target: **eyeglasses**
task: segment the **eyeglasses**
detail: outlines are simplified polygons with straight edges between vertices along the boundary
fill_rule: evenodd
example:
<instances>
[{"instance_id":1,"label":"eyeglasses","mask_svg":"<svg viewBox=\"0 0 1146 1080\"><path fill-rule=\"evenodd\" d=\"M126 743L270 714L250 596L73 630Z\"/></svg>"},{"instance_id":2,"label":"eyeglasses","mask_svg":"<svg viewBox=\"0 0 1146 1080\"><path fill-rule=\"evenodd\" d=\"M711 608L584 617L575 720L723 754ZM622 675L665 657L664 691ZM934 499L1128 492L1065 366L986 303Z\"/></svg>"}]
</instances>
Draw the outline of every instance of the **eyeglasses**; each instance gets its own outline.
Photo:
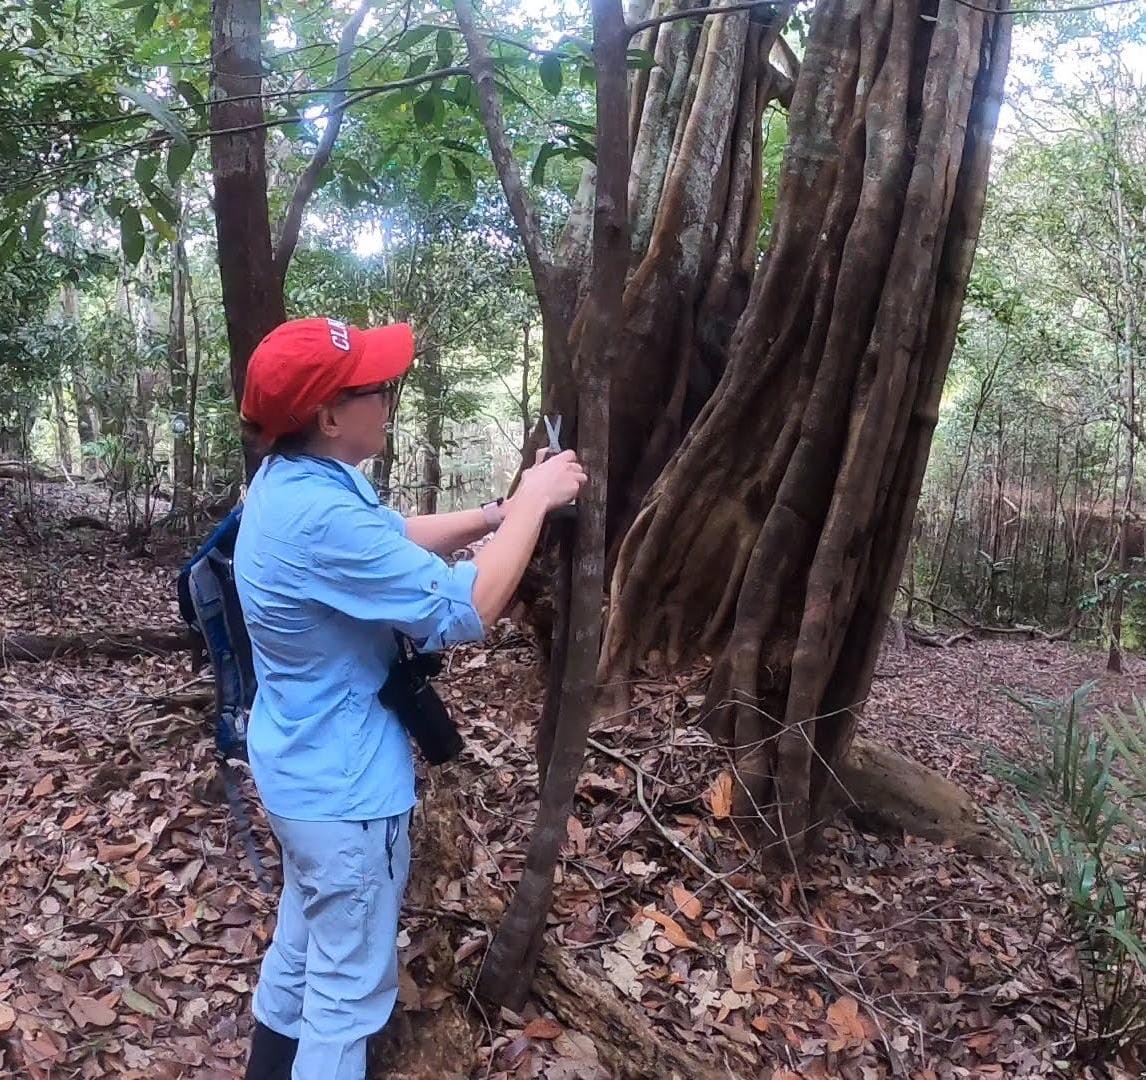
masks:
<instances>
[{"instance_id":1,"label":"eyeglasses","mask_svg":"<svg viewBox=\"0 0 1146 1080\"><path fill-rule=\"evenodd\" d=\"M387 397L391 402L397 397L398 386L396 382L391 381L375 387L365 388L354 388L343 390L342 398L360 398L381 395Z\"/></svg>"}]
</instances>

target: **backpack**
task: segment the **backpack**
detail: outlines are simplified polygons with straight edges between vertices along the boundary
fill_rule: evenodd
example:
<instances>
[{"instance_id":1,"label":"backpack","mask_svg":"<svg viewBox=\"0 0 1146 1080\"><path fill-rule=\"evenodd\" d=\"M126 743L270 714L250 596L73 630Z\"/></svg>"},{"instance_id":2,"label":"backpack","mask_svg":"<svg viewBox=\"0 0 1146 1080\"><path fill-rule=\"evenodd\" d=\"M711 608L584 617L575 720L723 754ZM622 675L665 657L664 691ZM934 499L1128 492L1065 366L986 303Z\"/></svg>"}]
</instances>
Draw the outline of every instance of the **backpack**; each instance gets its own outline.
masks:
<instances>
[{"instance_id":1,"label":"backpack","mask_svg":"<svg viewBox=\"0 0 1146 1080\"><path fill-rule=\"evenodd\" d=\"M204 651L213 672L215 691L215 747L222 760L246 760L247 721L257 685L251 654L251 645L244 622L234 578L233 557L242 509L239 504L225 517L181 570L176 585L181 616L198 639L198 648L193 668L198 671Z\"/></svg>"},{"instance_id":2,"label":"backpack","mask_svg":"<svg viewBox=\"0 0 1146 1080\"><path fill-rule=\"evenodd\" d=\"M199 671L204 652L212 670L215 690L215 746L225 791L242 841L261 889L270 891L231 762L247 760L247 725L257 686L249 638L244 621L234 576L233 557L243 509L240 503L224 518L179 572L177 590L180 613L197 641L192 670ZM464 745L456 726L430 681L441 669L440 657L419 653L407 637L394 630L397 647L395 663L378 697L394 711L429 763L438 766L455 758Z\"/></svg>"},{"instance_id":3,"label":"backpack","mask_svg":"<svg viewBox=\"0 0 1146 1080\"><path fill-rule=\"evenodd\" d=\"M215 748L219 764L219 772L238 833L260 889L267 894L272 890L250 828L250 821L231 761L247 761L247 723L257 684L252 661L251 648L234 580L233 555L243 508L239 504L224 518L181 570L176 583L180 614L197 640L192 663L193 670L199 671L204 653L212 669L215 692Z\"/></svg>"}]
</instances>

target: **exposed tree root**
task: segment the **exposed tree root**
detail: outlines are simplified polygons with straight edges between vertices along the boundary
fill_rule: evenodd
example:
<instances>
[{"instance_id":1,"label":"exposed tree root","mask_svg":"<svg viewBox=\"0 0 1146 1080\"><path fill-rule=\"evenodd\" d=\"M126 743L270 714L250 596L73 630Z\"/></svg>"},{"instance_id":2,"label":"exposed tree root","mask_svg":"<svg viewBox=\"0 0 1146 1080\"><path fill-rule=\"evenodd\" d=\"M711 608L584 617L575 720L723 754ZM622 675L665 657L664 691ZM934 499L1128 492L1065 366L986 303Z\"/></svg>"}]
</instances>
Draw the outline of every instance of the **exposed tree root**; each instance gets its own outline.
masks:
<instances>
[{"instance_id":1,"label":"exposed tree root","mask_svg":"<svg viewBox=\"0 0 1146 1080\"><path fill-rule=\"evenodd\" d=\"M996 853L1000 848L990 828L981 822L975 800L962 788L935 771L883 744L856 736L848 754L835 770L840 782L828 796L828 805L843 811L862 828L881 831L889 829L942 843L949 842L963 850L980 855Z\"/></svg>"}]
</instances>

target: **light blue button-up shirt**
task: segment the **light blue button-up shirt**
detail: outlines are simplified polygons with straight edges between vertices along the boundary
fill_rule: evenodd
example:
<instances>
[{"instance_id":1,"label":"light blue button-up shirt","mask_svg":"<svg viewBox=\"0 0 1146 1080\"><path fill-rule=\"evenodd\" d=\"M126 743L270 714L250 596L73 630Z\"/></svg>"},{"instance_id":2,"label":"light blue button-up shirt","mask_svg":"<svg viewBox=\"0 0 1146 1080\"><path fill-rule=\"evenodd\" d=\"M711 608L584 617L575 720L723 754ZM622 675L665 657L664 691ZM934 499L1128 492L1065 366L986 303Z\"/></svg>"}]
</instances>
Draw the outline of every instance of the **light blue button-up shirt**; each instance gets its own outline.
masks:
<instances>
[{"instance_id":1,"label":"light blue button-up shirt","mask_svg":"<svg viewBox=\"0 0 1146 1080\"><path fill-rule=\"evenodd\" d=\"M471 598L477 567L465 561L452 567L408 539L402 516L380 505L377 495L361 471L328 458L273 456L265 461L252 481L243 510L234 558L237 587L251 641L258 687L250 718L247 742L252 773L266 808L277 816L310 821L375 819L402 813L414 806L414 773L409 739L399 720L377 700L397 651L392 630L403 632L423 651L482 638L484 630Z\"/></svg>"}]
</instances>

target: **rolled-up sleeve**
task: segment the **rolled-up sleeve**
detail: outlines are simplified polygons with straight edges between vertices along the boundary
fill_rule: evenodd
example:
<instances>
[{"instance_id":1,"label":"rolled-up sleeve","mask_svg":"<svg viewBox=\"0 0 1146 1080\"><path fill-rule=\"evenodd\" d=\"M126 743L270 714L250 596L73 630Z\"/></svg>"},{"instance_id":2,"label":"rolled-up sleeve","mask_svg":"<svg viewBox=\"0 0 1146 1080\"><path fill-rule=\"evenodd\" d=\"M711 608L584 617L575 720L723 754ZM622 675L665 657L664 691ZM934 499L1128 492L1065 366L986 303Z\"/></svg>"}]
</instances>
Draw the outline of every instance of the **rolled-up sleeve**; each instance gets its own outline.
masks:
<instances>
[{"instance_id":1,"label":"rolled-up sleeve","mask_svg":"<svg viewBox=\"0 0 1146 1080\"><path fill-rule=\"evenodd\" d=\"M389 515L367 506L347 506L334 515L313 539L310 550L315 600L358 620L386 623L410 638L421 651L435 651L462 642L482 640L485 630L472 601L477 569L471 561L451 565L407 539Z\"/></svg>"}]
</instances>

